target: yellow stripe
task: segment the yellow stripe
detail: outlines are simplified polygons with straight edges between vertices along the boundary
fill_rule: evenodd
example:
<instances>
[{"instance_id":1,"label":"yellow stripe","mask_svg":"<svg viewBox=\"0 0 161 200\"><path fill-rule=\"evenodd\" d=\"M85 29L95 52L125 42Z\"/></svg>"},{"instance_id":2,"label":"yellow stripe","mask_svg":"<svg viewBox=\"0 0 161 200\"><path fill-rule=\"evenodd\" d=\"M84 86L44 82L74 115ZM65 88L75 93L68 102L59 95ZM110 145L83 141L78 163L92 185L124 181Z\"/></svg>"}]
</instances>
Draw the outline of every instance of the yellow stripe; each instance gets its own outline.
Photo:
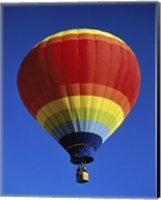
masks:
<instances>
[{"instance_id":1,"label":"yellow stripe","mask_svg":"<svg viewBox=\"0 0 161 200\"><path fill-rule=\"evenodd\" d=\"M51 35L47 37L43 40L35 45L34 48L39 44L42 42L45 42L49 40L49 39L53 39L57 37L60 37L72 34L86 34L84 33L90 34L101 35L105 36L109 38L113 38L125 44L125 42L119 38L110 33L94 29L88 29L82 28L84 29L73 29L59 32L55 34Z\"/></svg>"},{"instance_id":2,"label":"yellow stripe","mask_svg":"<svg viewBox=\"0 0 161 200\"><path fill-rule=\"evenodd\" d=\"M116 103L108 99L100 97L94 96L72 96L68 97L64 97L64 98L53 101L43 106L38 112L36 116L37 121L43 126L44 126L45 121L51 116L54 114L61 112L61 111L68 110L69 112L70 119L72 119L73 113L72 114L72 109L83 108L94 109L109 113L110 114L115 118L118 123L119 124L124 118L124 113L121 107Z\"/></svg>"}]
</instances>

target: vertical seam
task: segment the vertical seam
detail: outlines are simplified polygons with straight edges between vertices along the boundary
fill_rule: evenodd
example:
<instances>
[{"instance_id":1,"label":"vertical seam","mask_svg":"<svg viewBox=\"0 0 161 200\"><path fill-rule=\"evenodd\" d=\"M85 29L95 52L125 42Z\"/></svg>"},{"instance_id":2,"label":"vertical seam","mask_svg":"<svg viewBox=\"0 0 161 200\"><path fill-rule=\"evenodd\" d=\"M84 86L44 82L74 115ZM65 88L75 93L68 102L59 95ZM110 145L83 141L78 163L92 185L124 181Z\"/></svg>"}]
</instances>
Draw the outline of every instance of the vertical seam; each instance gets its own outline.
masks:
<instances>
[{"instance_id":1,"label":"vertical seam","mask_svg":"<svg viewBox=\"0 0 161 200\"><path fill-rule=\"evenodd\" d=\"M93 81L92 96L91 101L90 112L89 117L92 113L92 110L91 110L93 102L93 97L94 89L94 85L95 81L96 71L97 57L97 52L96 54L97 50L97 47L95 35L94 30L91 30L94 38L95 48L95 59L94 66ZM94 131L96 128L97 121L96 120L93 127L92 128L94 129L90 130L94 133ZM95 145L97 145L93 139L92 143L93 141ZM101 136L101 138L103 142L103 138ZM96 135L99 135L100 137L99 133Z\"/></svg>"},{"instance_id":2,"label":"vertical seam","mask_svg":"<svg viewBox=\"0 0 161 200\"><path fill-rule=\"evenodd\" d=\"M65 67L63 61L63 46L62 48L63 39L65 31L64 31L61 38L61 54L60 52L61 56L61 66L63 73L62 75L64 79L64 86L66 87L64 87L66 91L67 95L66 97L68 102L69 107L67 109L69 115L71 119L71 123L72 121L72 116L71 107L71 103L69 97L68 93L69 94L67 87L67 84L65 76L65 72L64 71ZM72 129L74 130L75 129L73 123L71 124L72 126L71 128L68 123L68 127L70 131L71 129L71 134L73 132ZM64 119L64 120L66 124L66 120L64 116L63 117L63 113L62 116Z\"/></svg>"},{"instance_id":3,"label":"vertical seam","mask_svg":"<svg viewBox=\"0 0 161 200\"><path fill-rule=\"evenodd\" d=\"M45 55L46 69L49 82L49 86L52 92L53 90L54 92L53 87L50 74L49 72L49 68L47 56L47 50L49 45L48 45L50 41L50 38L49 38L46 43ZM62 133L59 134L58 132L58 137L57 135L58 139L59 142L60 138L60 137ZM49 103L48 105L50 110L53 111L52 106L51 108ZM50 120L50 116L47 118L51 121L52 125L53 125L53 124L52 120ZM59 123L59 119L58 119L54 117L58 123ZM58 106L60 107L59 104ZM52 93L53 95L53 92ZM60 113L61 115L61 112ZM63 133L63 130L62 131ZM52 134L52 131L51 132Z\"/></svg>"},{"instance_id":4,"label":"vertical seam","mask_svg":"<svg viewBox=\"0 0 161 200\"><path fill-rule=\"evenodd\" d=\"M102 101L100 107L101 108L103 104L103 101L104 101L104 96L105 96L106 88L107 87L108 75L107 74L106 87L104 87L104 91L102 96ZM100 116L100 111L99 112L97 117L97 120L99 119ZM104 137L106 136L104 134L102 135L102 139L104 141ZM105 114L103 118L103 123L105 121ZM109 127L107 127L109 131L110 134L110 128ZM110 63L111 63L111 60ZM110 57L111 58L111 56ZM107 63L108 64L108 62ZM100 109L100 110L102 110ZM110 54L111 55L111 54ZM108 61L108 60L107 60Z\"/></svg>"}]
</instances>

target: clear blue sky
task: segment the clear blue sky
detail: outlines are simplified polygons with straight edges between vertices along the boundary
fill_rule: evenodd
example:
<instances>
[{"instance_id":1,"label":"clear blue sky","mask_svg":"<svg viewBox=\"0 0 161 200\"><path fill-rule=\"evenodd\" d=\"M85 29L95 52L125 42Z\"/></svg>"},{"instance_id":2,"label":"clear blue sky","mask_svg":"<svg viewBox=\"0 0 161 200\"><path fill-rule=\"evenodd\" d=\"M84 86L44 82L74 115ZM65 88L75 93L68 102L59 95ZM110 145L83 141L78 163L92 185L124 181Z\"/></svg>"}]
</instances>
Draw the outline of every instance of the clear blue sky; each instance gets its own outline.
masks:
<instances>
[{"instance_id":1,"label":"clear blue sky","mask_svg":"<svg viewBox=\"0 0 161 200\"><path fill-rule=\"evenodd\" d=\"M3 7L3 100L3 188L3 195L40 196L96 197L156 197L156 186L155 133L155 11L156 3L119 4L115 3L105 4L98 4L89 5L87 4L53 5L7 5ZM131 112L120 127L99 149L95 155L95 161L87 166L90 173L90 182L82 185L76 183L75 178L75 174L76 166L70 163L69 155L59 145L53 138L48 135L31 116L24 106L19 96L17 88L17 75L22 59L35 44L47 36L57 32L73 28L91 28L98 29L109 32L123 39L134 50L139 62L142 76L140 93L137 101Z\"/></svg>"}]
</instances>

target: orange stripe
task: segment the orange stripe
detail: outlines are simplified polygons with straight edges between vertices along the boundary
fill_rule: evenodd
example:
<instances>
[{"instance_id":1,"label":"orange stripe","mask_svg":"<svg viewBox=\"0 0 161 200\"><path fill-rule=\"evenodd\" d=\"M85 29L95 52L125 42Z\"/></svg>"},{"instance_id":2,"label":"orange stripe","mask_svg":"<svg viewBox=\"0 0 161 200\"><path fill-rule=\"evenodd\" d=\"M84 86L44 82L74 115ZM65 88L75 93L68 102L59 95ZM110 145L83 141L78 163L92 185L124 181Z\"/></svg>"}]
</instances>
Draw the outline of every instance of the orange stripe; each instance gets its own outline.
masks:
<instances>
[{"instance_id":1,"label":"orange stripe","mask_svg":"<svg viewBox=\"0 0 161 200\"><path fill-rule=\"evenodd\" d=\"M62 98L67 96L86 95L90 95L102 97L109 99L120 105L124 112L125 116L125 118L131 108L131 106L127 97L119 91L113 88L98 84L88 83L90 84L80 84L64 85L54 89L57 90L54 92L58 94L58 98Z\"/></svg>"}]
</instances>

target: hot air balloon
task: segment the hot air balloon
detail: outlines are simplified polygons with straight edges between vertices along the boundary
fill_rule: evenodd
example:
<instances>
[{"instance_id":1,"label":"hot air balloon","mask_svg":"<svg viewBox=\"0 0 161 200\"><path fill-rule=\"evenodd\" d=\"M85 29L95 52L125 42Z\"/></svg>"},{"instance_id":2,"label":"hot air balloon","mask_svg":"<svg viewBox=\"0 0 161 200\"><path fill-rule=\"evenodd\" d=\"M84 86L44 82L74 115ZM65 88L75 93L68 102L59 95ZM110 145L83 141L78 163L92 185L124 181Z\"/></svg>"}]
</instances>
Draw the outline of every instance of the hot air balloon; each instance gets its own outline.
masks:
<instances>
[{"instance_id":1,"label":"hot air balloon","mask_svg":"<svg viewBox=\"0 0 161 200\"><path fill-rule=\"evenodd\" d=\"M132 108L138 96L140 84L140 71L137 59L133 51L124 41L109 33L93 29L73 29L68 31L59 32L46 38L33 47L23 60L18 75L18 88L20 96L27 109L31 114L44 129L69 153L72 163L78 165L76 177L78 182L82 183L90 181L85 165L93 161L94 152L111 136L124 120Z\"/></svg>"}]
</instances>

